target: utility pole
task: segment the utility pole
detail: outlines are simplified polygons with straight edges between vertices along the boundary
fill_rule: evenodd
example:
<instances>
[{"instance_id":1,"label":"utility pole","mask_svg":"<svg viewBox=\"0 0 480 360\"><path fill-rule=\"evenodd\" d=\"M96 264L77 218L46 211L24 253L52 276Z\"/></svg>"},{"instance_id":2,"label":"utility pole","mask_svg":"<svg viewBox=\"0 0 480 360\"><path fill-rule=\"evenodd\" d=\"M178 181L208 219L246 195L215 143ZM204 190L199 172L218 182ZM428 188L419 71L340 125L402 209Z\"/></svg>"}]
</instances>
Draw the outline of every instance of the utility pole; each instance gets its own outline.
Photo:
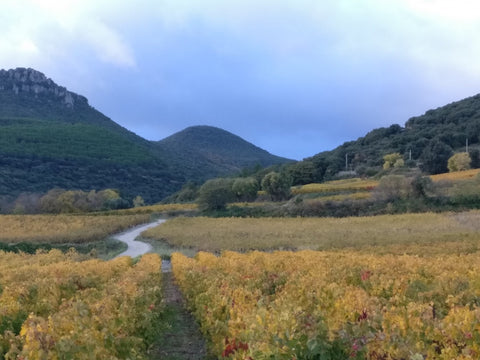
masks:
<instances>
[{"instance_id":1,"label":"utility pole","mask_svg":"<svg viewBox=\"0 0 480 360\"><path fill-rule=\"evenodd\" d=\"M413 160L412 159L412 152L410 148L409 150L409 161Z\"/></svg>"},{"instance_id":2,"label":"utility pole","mask_svg":"<svg viewBox=\"0 0 480 360\"><path fill-rule=\"evenodd\" d=\"M346 153L345 156L345 171L348 171L348 153Z\"/></svg>"},{"instance_id":3,"label":"utility pole","mask_svg":"<svg viewBox=\"0 0 480 360\"><path fill-rule=\"evenodd\" d=\"M466 138L466 152L468 155L469 150L468 152L468 138Z\"/></svg>"}]
</instances>

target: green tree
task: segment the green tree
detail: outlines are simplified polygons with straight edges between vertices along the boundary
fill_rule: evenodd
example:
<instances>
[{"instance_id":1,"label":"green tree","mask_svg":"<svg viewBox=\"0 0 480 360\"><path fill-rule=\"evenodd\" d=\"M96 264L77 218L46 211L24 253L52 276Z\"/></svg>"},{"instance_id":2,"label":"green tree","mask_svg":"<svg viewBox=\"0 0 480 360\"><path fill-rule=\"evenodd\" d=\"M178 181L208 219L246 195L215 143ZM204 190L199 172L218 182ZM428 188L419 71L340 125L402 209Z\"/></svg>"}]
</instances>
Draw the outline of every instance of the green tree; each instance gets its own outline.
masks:
<instances>
[{"instance_id":1,"label":"green tree","mask_svg":"<svg viewBox=\"0 0 480 360\"><path fill-rule=\"evenodd\" d=\"M257 180L253 177L248 177L244 178L239 178L235 179L232 186L232 190L235 195L239 201L252 201L256 199L258 190L259 190L259 185Z\"/></svg>"},{"instance_id":2,"label":"green tree","mask_svg":"<svg viewBox=\"0 0 480 360\"><path fill-rule=\"evenodd\" d=\"M433 174L445 173L448 169L447 164L449 159L453 153L452 148L441 141L437 139L432 139L428 144L424 150L422 154L421 159L422 164L421 166L422 170L428 173Z\"/></svg>"},{"instance_id":3,"label":"green tree","mask_svg":"<svg viewBox=\"0 0 480 360\"><path fill-rule=\"evenodd\" d=\"M311 161L307 161L305 160L288 166L288 172L291 178L292 185L302 185L312 183L315 181L315 175L316 171L314 163Z\"/></svg>"},{"instance_id":4,"label":"green tree","mask_svg":"<svg viewBox=\"0 0 480 360\"><path fill-rule=\"evenodd\" d=\"M290 196L291 181L287 175L276 172L271 172L266 174L261 183L262 189L268 193L274 201L278 201L286 199Z\"/></svg>"},{"instance_id":5,"label":"green tree","mask_svg":"<svg viewBox=\"0 0 480 360\"><path fill-rule=\"evenodd\" d=\"M452 156L448 159L448 168L450 172L461 171L462 171L470 169L471 160L470 156L467 152L463 152L461 153L457 153Z\"/></svg>"},{"instance_id":6,"label":"green tree","mask_svg":"<svg viewBox=\"0 0 480 360\"><path fill-rule=\"evenodd\" d=\"M228 202L234 201L234 194L232 190L233 181L232 179L218 178L206 181L200 188L198 194L197 202L200 210L206 211L217 210L224 210Z\"/></svg>"},{"instance_id":7,"label":"green tree","mask_svg":"<svg viewBox=\"0 0 480 360\"><path fill-rule=\"evenodd\" d=\"M471 162L471 167L475 169L478 168L480 168L480 150L476 149L472 149L470 152Z\"/></svg>"}]
</instances>

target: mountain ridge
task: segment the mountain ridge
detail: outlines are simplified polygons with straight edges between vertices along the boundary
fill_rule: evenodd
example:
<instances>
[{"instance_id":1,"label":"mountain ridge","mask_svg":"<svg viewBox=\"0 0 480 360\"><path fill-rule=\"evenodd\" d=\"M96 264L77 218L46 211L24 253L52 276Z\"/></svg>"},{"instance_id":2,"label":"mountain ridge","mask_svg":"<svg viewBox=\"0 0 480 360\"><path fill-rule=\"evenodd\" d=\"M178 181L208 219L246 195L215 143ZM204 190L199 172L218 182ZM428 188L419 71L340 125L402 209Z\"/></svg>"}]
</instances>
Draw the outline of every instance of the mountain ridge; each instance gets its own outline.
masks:
<instances>
[{"instance_id":1,"label":"mountain ridge","mask_svg":"<svg viewBox=\"0 0 480 360\"><path fill-rule=\"evenodd\" d=\"M288 160L270 154L265 158L265 151L245 141L244 145L250 149L251 156L247 161L239 163L232 153L225 156L217 149L213 156L201 152L198 145L191 147L194 142L187 143L179 141L173 133L169 138L177 141L149 141L123 127L89 105L87 98L69 91L34 69L19 68L11 70L0 70L0 195L13 196L23 192L45 192L54 187L85 190L112 188L117 188L130 199L139 194L149 203L156 202L176 191L187 181L201 182L212 177L228 175L259 163L269 165ZM223 142L222 136L236 136L225 131L219 138L210 137L211 141ZM213 130L217 135L219 130Z\"/></svg>"}]
</instances>

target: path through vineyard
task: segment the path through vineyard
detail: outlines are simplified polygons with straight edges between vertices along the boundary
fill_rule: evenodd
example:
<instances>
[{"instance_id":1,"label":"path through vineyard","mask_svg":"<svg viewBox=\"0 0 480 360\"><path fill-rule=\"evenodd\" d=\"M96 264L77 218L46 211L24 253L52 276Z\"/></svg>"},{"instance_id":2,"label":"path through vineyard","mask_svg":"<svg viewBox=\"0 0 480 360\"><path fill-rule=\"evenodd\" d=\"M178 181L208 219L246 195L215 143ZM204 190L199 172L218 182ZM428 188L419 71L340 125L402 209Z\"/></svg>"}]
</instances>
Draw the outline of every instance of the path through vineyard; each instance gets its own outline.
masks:
<instances>
[{"instance_id":1,"label":"path through vineyard","mask_svg":"<svg viewBox=\"0 0 480 360\"><path fill-rule=\"evenodd\" d=\"M142 232L148 229L156 226L166 221L162 219L154 222L142 225L126 231L120 234L114 236L114 238L123 242L127 244L128 247L127 250L117 256L128 256L135 257L150 252L152 248L151 245L144 242L135 240Z\"/></svg>"},{"instance_id":2,"label":"path through vineyard","mask_svg":"<svg viewBox=\"0 0 480 360\"><path fill-rule=\"evenodd\" d=\"M176 360L200 360L207 359L205 342L193 317L186 309L183 297L178 287L175 283L171 269L170 261L166 260L162 260L162 281L164 290L165 308L164 317L161 322L167 325L155 345L151 354L153 359ZM137 227L114 237L117 239L124 242L128 245L128 249L117 256L128 256L135 257L151 251L151 246L145 242L135 240L141 233L149 228L156 226L164 222L166 220L158 220L158 221Z\"/></svg>"},{"instance_id":3,"label":"path through vineyard","mask_svg":"<svg viewBox=\"0 0 480 360\"><path fill-rule=\"evenodd\" d=\"M169 326L162 334L153 352L154 358L170 360L181 360L186 359L196 360L207 359L205 342L193 317L186 309L183 297L177 285L175 284L169 260L162 260L162 271L163 275L162 280L164 288L164 296L166 305L165 312L165 321Z\"/></svg>"}]
</instances>

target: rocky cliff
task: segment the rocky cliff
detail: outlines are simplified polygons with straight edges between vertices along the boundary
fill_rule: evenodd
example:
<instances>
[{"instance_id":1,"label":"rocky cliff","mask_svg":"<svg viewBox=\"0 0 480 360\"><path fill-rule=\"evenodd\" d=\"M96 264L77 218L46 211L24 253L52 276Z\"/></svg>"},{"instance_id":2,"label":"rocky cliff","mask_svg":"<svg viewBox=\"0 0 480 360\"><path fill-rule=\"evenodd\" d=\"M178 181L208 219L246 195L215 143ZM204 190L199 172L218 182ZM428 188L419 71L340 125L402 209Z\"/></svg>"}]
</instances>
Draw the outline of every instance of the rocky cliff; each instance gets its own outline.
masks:
<instances>
[{"instance_id":1,"label":"rocky cliff","mask_svg":"<svg viewBox=\"0 0 480 360\"><path fill-rule=\"evenodd\" d=\"M52 80L48 78L42 73L30 68L15 68L17 69L4 70L0 70L0 92L14 94L18 96L24 95L29 97L33 96L35 98L48 98L50 101L55 100L68 108L73 108L77 104L85 105L89 103L86 98L69 91L64 87L58 85Z\"/></svg>"}]
</instances>

